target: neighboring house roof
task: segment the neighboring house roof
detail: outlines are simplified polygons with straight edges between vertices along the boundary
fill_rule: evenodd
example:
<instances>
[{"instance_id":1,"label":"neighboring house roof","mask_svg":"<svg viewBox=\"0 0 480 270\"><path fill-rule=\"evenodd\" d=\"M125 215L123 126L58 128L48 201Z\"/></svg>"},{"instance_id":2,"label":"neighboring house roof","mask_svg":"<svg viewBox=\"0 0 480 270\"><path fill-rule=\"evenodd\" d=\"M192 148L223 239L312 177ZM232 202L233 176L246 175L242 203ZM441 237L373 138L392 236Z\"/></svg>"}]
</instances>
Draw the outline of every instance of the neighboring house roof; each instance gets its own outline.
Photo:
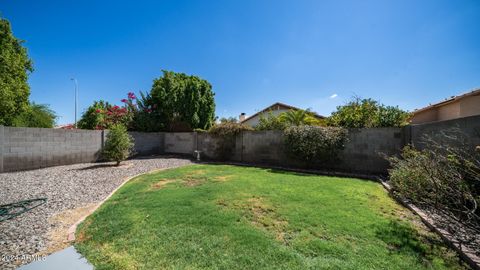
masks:
<instances>
[{"instance_id":1,"label":"neighboring house roof","mask_svg":"<svg viewBox=\"0 0 480 270\"><path fill-rule=\"evenodd\" d=\"M53 128L55 129L75 129L75 128L74 124L65 124L63 125L58 125Z\"/></svg>"},{"instance_id":2,"label":"neighboring house roof","mask_svg":"<svg viewBox=\"0 0 480 270\"><path fill-rule=\"evenodd\" d=\"M467 97L473 96L480 95L480 88L478 88L466 93L456 96L452 96L452 97L440 102L433 104L430 105L426 107L413 111L413 115L430 109L446 105L450 103L458 101Z\"/></svg>"},{"instance_id":3,"label":"neighboring house roof","mask_svg":"<svg viewBox=\"0 0 480 270\"><path fill-rule=\"evenodd\" d=\"M265 113L272 110L286 109L287 110L301 110L301 109L296 107L279 102L277 102L256 113L246 118L242 121L240 122L242 123L248 120L260 115L260 114ZM312 112L313 116L320 119L324 119L326 117L317 114L314 112Z\"/></svg>"}]
</instances>

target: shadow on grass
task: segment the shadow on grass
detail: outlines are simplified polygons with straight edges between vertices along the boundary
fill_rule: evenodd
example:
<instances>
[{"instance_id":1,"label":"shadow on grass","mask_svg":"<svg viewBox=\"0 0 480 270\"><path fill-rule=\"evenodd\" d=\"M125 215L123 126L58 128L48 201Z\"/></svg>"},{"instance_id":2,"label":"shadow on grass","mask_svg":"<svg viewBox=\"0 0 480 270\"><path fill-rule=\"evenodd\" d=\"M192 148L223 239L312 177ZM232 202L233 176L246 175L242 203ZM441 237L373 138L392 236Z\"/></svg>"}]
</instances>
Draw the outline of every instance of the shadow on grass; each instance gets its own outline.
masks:
<instances>
[{"instance_id":1,"label":"shadow on grass","mask_svg":"<svg viewBox=\"0 0 480 270\"><path fill-rule=\"evenodd\" d=\"M391 253L397 253L416 256L420 262L429 264L433 255L442 257L441 250L434 247L442 246L442 242L437 239L432 238L425 235L421 235L412 227L407 224L397 221L390 221L387 226L379 226L376 232L377 237L386 243Z\"/></svg>"}]
</instances>

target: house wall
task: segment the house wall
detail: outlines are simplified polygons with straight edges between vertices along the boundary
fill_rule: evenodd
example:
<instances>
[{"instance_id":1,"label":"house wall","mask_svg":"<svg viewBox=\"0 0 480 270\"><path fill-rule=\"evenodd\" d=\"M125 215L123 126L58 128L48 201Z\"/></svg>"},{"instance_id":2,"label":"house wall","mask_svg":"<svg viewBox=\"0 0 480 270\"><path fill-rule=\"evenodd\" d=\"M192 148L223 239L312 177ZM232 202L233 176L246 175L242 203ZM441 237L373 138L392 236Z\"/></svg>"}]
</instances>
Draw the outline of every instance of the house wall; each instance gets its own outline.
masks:
<instances>
[{"instance_id":1,"label":"house wall","mask_svg":"<svg viewBox=\"0 0 480 270\"><path fill-rule=\"evenodd\" d=\"M444 121L459 118L477 115L480 115L480 95L475 96L469 96L453 102L444 105L436 106L424 111L417 113L412 117L411 122L413 124L419 124L432 122L439 121Z\"/></svg>"},{"instance_id":2,"label":"house wall","mask_svg":"<svg viewBox=\"0 0 480 270\"><path fill-rule=\"evenodd\" d=\"M460 105L460 113L461 117L465 117L477 115L480 115L480 95L478 96L472 96L461 100Z\"/></svg>"},{"instance_id":3,"label":"house wall","mask_svg":"<svg viewBox=\"0 0 480 270\"><path fill-rule=\"evenodd\" d=\"M437 108L434 108L427 110L417 113L412 117L411 122L413 124L418 124L432 122L437 121Z\"/></svg>"},{"instance_id":4,"label":"house wall","mask_svg":"<svg viewBox=\"0 0 480 270\"><path fill-rule=\"evenodd\" d=\"M461 117L460 112L460 101L456 101L456 102L449 103L445 105L437 107L437 117L436 121L440 121L453 119Z\"/></svg>"}]
</instances>

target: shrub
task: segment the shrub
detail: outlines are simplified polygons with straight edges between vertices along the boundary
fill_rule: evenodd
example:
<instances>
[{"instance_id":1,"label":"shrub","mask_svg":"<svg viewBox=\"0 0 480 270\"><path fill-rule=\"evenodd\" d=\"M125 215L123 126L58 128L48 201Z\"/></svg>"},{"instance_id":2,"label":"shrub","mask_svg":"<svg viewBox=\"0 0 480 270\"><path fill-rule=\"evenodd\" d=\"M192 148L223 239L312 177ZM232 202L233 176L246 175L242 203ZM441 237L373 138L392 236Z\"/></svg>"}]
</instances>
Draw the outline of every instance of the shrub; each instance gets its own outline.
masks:
<instances>
[{"instance_id":1,"label":"shrub","mask_svg":"<svg viewBox=\"0 0 480 270\"><path fill-rule=\"evenodd\" d=\"M389 127L400 127L408 124L409 113L394 106L386 106L372 99L362 99L358 97L354 97L353 99L343 106L338 106L336 111L327 119L327 124L330 126L339 126L347 128L356 128Z\"/></svg>"},{"instance_id":2,"label":"shrub","mask_svg":"<svg viewBox=\"0 0 480 270\"><path fill-rule=\"evenodd\" d=\"M471 237L480 233L480 221L478 205L480 201L480 154L467 144L468 138L457 131L448 130L434 136L428 136L424 138L426 149L418 150L410 146L404 148L400 158L395 157L390 158L392 166L390 173L390 182L393 189L397 194L426 210L440 215L444 221L442 225L459 239L464 242L472 241ZM463 229L459 229L459 224L471 232L466 234Z\"/></svg>"},{"instance_id":3,"label":"shrub","mask_svg":"<svg viewBox=\"0 0 480 270\"><path fill-rule=\"evenodd\" d=\"M259 131L266 130L284 130L287 126L284 121L282 121L280 117L275 115L271 112L267 112L269 113L262 113L259 118L259 122L256 127L255 125L255 130L261 130Z\"/></svg>"},{"instance_id":4,"label":"shrub","mask_svg":"<svg viewBox=\"0 0 480 270\"><path fill-rule=\"evenodd\" d=\"M232 153L232 152L235 147L235 141L236 135L244 131L250 131L254 129L252 127L243 124L228 122L217 124L211 127L208 132L218 140L218 143L216 151L216 155L218 159L224 160L228 159Z\"/></svg>"},{"instance_id":5,"label":"shrub","mask_svg":"<svg viewBox=\"0 0 480 270\"><path fill-rule=\"evenodd\" d=\"M343 149L347 138L347 130L343 128L311 126L294 126L288 128L284 131L285 141L285 147L287 154L294 158L301 160L308 163L315 161L319 161L324 163L327 165L337 160L339 152Z\"/></svg>"},{"instance_id":6,"label":"shrub","mask_svg":"<svg viewBox=\"0 0 480 270\"><path fill-rule=\"evenodd\" d=\"M112 126L107 135L105 146L103 152L103 156L108 160L112 161L116 161L117 167L120 163L120 162L128 158L132 152L133 146L133 138L128 134L125 125L117 124Z\"/></svg>"},{"instance_id":7,"label":"shrub","mask_svg":"<svg viewBox=\"0 0 480 270\"><path fill-rule=\"evenodd\" d=\"M102 100L98 100L100 101L96 101L84 111L80 119L77 124L77 127L81 129L96 129L101 124L103 115L97 112L104 111L108 111L106 110L112 107L109 103Z\"/></svg>"}]
</instances>

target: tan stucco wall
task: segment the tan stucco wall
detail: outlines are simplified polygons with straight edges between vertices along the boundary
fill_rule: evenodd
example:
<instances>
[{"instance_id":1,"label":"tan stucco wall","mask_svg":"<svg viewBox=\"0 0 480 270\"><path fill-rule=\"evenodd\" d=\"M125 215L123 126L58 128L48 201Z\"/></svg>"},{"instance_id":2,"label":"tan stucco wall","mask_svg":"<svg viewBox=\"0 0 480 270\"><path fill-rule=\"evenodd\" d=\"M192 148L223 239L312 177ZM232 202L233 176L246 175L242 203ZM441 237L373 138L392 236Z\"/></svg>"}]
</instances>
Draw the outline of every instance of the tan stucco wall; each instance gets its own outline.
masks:
<instances>
[{"instance_id":1,"label":"tan stucco wall","mask_svg":"<svg viewBox=\"0 0 480 270\"><path fill-rule=\"evenodd\" d=\"M412 124L417 124L431 122L437 121L437 109L435 108L431 108L433 109L428 110L415 114L411 121Z\"/></svg>"},{"instance_id":2,"label":"tan stucco wall","mask_svg":"<svg viewBox=\"0 0 480 270\"><path fill-rule=\"evenodd\" d=\"M461 117L460 114L460 102L452 102L454 103L450 103L443 106L438 107L437 117L437 121L439 121L453 119Z\"/></svg>"},{"instance_id":3,"label":"tan stucco wall","mask_svg":"<svg viewBox=\"0 0 480 270\"><path fill-rule=\"evenodd\" d=\"M261 113L251 118L244 122L243 123L252 127L254 127L259 124L258 123L260 118ZM277 116L282 113L288 111L288 109L279 109L275 110L271 110L270 112L274 115ZM269 112L264 113L267 115Z\"/></svg>"},{"instance_id":4,"label":"tan stucco wall","mask_svg":"<svg viewBox=\"0 0 480 270\"><path fill-rule=\"evenodd\" d=\"M480 96L473 96L468 98L461 100L460 105L460 115L463 117L471 116L476 115L480 115Z\"/></svg>"},{"instance_id":5,"label":"tan stucco wall","mask_svg":"<svg viewBox=\"0 0 480 270\"><path fill-rule=\"evenodd\" d=\"M440 106L431 108L427 110L418 113L413 116L411 120L411 124L416 124L439 121L447 120L470 116L476 115L480 115L480 95L476 96L469 96L457 101Z\"/></svg>"}]
</instances>

